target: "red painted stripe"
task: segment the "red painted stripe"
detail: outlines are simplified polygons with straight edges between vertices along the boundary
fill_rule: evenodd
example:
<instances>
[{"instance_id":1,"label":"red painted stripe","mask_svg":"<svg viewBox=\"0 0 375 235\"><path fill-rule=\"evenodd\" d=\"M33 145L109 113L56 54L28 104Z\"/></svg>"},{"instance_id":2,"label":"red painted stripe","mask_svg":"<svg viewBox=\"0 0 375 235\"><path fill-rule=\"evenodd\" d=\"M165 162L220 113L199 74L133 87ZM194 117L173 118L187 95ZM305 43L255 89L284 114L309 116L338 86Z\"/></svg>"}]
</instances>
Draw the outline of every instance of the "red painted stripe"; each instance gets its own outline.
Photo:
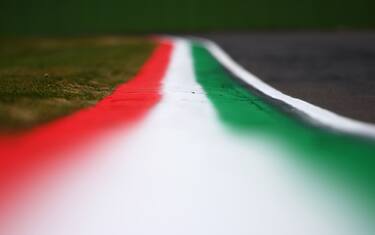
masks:
<instances>
[{"instance_id":1,"label":"red painted stripe","mask_svg":"<svg viewBox=\"0 0 375 235\"><path fill-rule=\"evenodd\" d=\"M96 136L109 129L118 127L120 124L122 129L139 121L161 98L160 89L161 82L167 68L172 48L171 42L161 41L148 60L143 66L137 75L130 81L120 86L109 96L100 101L93 107L79 111L72 115L65 117L53 122L36 128L29 132L16 136L4 136L0 137L0 211L2 203L9 202L11 193L25 181L33 171L38 171L44 168L52 162L54 165L66 162L68 156L64 156L63 151L87 144Z\"/></svg>"}]
</instances>

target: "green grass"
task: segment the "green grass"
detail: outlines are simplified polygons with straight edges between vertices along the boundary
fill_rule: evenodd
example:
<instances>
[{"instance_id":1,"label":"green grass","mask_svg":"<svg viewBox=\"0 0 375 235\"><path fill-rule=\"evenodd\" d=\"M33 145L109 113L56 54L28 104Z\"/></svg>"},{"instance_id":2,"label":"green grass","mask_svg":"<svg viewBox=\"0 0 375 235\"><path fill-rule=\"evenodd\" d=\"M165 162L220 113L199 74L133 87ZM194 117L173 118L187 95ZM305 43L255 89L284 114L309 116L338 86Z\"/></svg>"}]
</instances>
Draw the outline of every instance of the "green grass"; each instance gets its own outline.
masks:
<instances>
[{"instance_id":1,"label":"green grass","mask_svg":"<svg viewBox=\"0 0 375 235\"><path fill-rule=\"evenodd\" d=\"M0 0L0 35L59 35L140 32L184 32L214 30L282 29L298 29L375 28L374 0L359 0L355 1L349 0L282 0L190 0L186 1L166 0L153 1L149 0L128 1L124 0L67 0L63 1L51 0Z\"/></svg>"},{"instance_id":2,"label":"green grass","mask_svg":"<svg viewBox=\"0 0 375 235\"><path fill-rule=\"evenodd\" d=\"M149 40L137 38L111 37L95 38L47 39L0 40L0 132L4 133L21 131L52 120L58 117L69 114L77 110L94 104L99 100L111 93L115 86L129 79L134 75L149 56L154 46Z\"/></svg>"}]
</instances>

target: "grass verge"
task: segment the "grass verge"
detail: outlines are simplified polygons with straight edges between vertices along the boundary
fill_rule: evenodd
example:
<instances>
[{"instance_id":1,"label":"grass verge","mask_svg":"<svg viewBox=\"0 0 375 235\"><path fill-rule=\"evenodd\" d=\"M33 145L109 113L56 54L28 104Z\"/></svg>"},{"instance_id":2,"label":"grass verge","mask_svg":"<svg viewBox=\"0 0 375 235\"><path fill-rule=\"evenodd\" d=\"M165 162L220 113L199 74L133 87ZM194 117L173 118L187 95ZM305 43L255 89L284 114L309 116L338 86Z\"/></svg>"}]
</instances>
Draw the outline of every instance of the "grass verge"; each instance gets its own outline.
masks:
<instances>
[{"instance_id":1,"label":"grass verge","mask_svg":"<svg viewBox=\"0 0 375 235\"><path fill-rule=\"evenodd\" d=\"M14 40L0 39L0 133L12 133L22 131L71 113L77 110L94 104L105 96L109 95L116 86L134 76L150 54L154 46L152 42L141 38L119 37L102 37L96 38L42 39L20 39Z\"/></svg>"}]
</instances>

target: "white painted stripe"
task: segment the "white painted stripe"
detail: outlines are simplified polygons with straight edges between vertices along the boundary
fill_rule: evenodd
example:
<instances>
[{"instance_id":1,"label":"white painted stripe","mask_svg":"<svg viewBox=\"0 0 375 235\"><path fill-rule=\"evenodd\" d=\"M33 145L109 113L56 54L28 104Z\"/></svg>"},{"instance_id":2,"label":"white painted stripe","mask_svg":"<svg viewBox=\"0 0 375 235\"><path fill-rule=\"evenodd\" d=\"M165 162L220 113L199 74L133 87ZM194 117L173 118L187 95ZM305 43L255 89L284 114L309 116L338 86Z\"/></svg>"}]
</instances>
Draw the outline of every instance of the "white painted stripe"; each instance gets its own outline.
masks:
<instances>
[{"instance_id":1,"label":"white painted stripe","mask_svg":"<svg viewBox=\"0 0 375 235\"><path fill-rule=\"evenodd\" d=\"M186 41L176 41L171 63L164 80L162 101L140 127L129 136L119 131L104 143L98 144L91 154L95 156L103 156L90 172L80 172L70 183L56 192L56 196L44 202L44 211L31 211L30 216L20 221L16 229L7 235L132 235L138 234L187 235L215 235L242 234L273 235L277 234L294 235L328 235L363 234L353 213L343 211L346 204L328 200L324 203L309 196L308 190L316 190L311 184L304 186L305 182L297 182L301 177L292 174L286 165L278 160L284 158L275 144L270 140L265 140L258 136L243 139L230 133L218 119L215 111L200 85L196 82L189 45Z\"/></svg>"},{"instance_id":2,"label":"white painted stripe","mask_svg":"<svg viewBox=\"0 0 375 235\"><path fill-rule=\"evenodd\" d=\"M203 43L212 54L222 65L236 76L248 84L271 98L284 102L303 114L307 115L313 123L325 126L333 129L339 131L368 137L375 138L375 124L367 123L341 116L335 113L299 99L289 96L270 86L235 62L229 55L214 42L204 39L197 39Z\"/></svg>"}]
</instances>

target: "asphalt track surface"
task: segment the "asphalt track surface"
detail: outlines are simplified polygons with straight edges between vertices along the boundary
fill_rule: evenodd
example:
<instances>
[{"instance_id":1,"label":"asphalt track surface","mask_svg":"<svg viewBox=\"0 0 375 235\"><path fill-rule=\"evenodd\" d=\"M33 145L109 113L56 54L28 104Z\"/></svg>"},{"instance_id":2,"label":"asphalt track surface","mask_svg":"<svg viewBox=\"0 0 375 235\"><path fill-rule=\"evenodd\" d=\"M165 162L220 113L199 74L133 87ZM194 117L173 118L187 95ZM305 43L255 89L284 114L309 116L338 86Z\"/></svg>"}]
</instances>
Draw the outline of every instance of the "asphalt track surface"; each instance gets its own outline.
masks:
<instances>
[{"instance_id":1,"label":"asphalt track surface","mask_svg":"<svg viewBox=\"0 0 375 235\"><path fill-rule=\"evenodd\" d=\"M216 42L235 60L249 71L257 76L272 86L291 96L302 99L311 103L348 117L375 124L375 31L373 32L266 32L232 33L213 33L201 35Z\"/></svg>"}]
</instances>

